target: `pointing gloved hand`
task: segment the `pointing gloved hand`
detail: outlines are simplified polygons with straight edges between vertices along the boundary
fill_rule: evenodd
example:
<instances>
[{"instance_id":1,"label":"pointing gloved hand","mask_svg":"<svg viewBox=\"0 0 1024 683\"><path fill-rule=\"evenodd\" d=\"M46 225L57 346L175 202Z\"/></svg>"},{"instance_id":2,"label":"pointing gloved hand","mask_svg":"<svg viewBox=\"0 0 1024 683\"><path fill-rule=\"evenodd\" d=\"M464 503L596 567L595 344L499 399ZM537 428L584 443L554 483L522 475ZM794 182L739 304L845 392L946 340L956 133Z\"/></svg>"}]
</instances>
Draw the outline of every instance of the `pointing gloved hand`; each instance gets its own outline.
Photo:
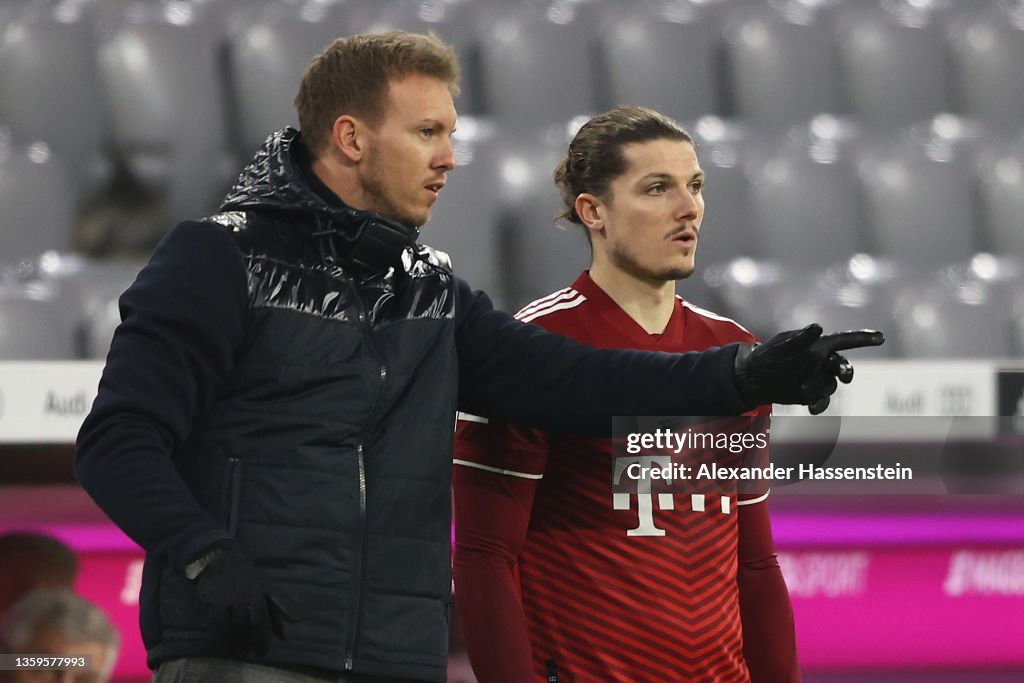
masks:
<instances>
[{"instance_id":1,"label":"pointing gloved hand","mask_svg":"<svg viewBox=\"0 0 1024 683\"><path fill-rule=\"evenodd\" d=\"M820 325L812 324L800 330L782 332L763 344L741 344L735 360L735 382L741 396L751 407L770 403L807 405L811 414L819 414L828 407L831 394L837 390L837 380L847 384L853 380L853 366L839 351L870 346L880 346L884 341L884 334L874 330L849 331L823 336Z\"/></svg>"},{"instance_id":2,"label":"pointing gloved hand","mask_svg":"<svg viewBox=\"0 0 1024 683\"><path fill-rule=\"evenodd\" d=\"M251 654L257 656L265 655L269 649L272 635L284 640L286 621L295 621L272 594L269 578L259 570L234 541L220 542L186 568L186 576L193 581L200 598L213 614L219 634L232 652L239 655Z\"/></svg>"}]
</instances>

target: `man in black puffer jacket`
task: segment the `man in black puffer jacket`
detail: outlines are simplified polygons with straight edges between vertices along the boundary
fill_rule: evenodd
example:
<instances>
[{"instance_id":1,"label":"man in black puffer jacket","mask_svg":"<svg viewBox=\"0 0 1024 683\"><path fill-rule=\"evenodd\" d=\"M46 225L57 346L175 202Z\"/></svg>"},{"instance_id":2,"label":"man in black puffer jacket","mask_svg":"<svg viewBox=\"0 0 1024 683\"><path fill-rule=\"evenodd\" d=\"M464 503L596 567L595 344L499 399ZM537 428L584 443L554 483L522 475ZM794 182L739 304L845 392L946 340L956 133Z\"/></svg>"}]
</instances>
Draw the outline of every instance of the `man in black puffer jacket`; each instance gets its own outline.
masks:
<instances>
[{"instance_id":1,"label":"man in black puffer jacket","mask_svg":"<svg viewBox=\"0 0 1024 683\"><path fill-rule=\"evenodd\" d=\"M513 320L452 274L446 255L414 242L455 160L451 145L458 69L451 49L433 37L395 33L339 39L312 62L296 99L302 133L289 128L272 135L242 173L217 215L176 226L120 301L123 321L115 334L94 406L79 435L75 467L83 485L113 520L147 551L141 598L141 628L156 680L444 681L450 582L449 537L452 438L456 409L560 429L600 430L611 414L737 414L768 401L821 405L852 371L837 349L880 341L870 336L821 335L820 327L789 333L760 347L736 345L685 355L594 350Z\"/></svg>"}]
</instances>

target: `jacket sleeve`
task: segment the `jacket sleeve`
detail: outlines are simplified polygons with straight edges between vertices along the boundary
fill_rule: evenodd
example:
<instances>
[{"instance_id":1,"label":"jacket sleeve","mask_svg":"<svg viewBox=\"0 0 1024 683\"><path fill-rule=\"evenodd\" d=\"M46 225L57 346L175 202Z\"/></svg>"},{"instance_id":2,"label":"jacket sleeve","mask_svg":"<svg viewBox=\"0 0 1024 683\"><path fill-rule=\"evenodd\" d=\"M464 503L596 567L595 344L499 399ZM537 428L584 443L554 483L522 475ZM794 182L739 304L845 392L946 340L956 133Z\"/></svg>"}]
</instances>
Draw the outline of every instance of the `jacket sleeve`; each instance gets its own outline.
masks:
<instances>
[{"instance_id":1,"label":"jacket sleeve","mask_svg":"<svg viewBox=\"0 0 1024 683\"><path fill-rule=\"evenodd\" d=\"M800 683L801 677L797 655L794 619L790 597L777 558L772 536L767 501L749 505L740 505L738 509L738 570L737 577L743 638L743 654L749 669L752 683Z\"/></svg>"},{"instance_id":2,"label":"jacket sleeve","mask_svg":"<svg viewBox=\"0 0 1024 683\"><path fill-rule=\"evenodd\" d=\"M507 313L495 310L486 294L471 291L467 284L456 277L456 340L459 357L459 410L475 414L491 416L533 426L607 433L609 415L737 415L749 409L740 398L734 380L735 344L699 352L676 354L629 350L599 350L531 325L520 323Z\"/></svg>"},{"instance_id":3,"label":"jacket sleeve","mask_svg":"<svg viewBox=\"0 0 1024 683\"><path fill-rule=\"evenodd\" d=\"M233 367L234 353L244 339L248 297L246 276L241 254L224 228L210 223L184 222L171 231L158 245L152 259L119 301L122 322L115 332L95 401L80 430L76 444L75 469L80 483L110 518L148 553L166 554L175 568L181 569L204 547L229 536L224 526L202 508L190 492L172 462L176 450L189 435L196 420L211 406L218 387Z\"/></svg>"},{"instance_id":4,"label":"jacket sleeve","mask_svg":"<svg viewBox=\"0 0 1024 683\"><path fill-rule=\"evenodd\" d=\"M481 683L519 683L533 679L531 646L516 577L517 562L526 537L538 480L545 468L548 442L542 433L502 424L479 424L460 421L456 437L456 464L453 471L456 547L454 557L455 597L461 620L467 649L474 673Z\"/></svg>"}]
</instances>

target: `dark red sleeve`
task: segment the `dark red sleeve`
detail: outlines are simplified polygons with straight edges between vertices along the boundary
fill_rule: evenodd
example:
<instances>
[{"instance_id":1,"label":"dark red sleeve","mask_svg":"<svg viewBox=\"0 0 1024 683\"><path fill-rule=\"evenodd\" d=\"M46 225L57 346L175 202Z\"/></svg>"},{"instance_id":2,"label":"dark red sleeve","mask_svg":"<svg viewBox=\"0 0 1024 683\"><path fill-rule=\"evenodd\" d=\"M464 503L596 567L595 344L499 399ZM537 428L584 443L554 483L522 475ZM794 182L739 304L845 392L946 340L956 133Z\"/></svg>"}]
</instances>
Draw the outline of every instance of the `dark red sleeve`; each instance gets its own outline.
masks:
<instances>
[{"instance_id":1,"label":"dark red sleeve","mask_svg":"<svg viewBox=\"0 0 1024 683\"><path fill-rule=\"evenodd\" d=\"M540 441L531 452L515 452L510 443L524 443L521 432L510 434L511 427L460 423L457 436L453 479L456 545L454 559L455 601L462 623L468 654L475 674L480 683L522 683L533 679L531 648L515 572L515 565L526 535L539 473L544 471Z\"/></svg>"},{"instance_id":2,"label":"dark red sleeve","mask_svg":"<svg viewBox=\"0 0 1024 683\"><path fill-rule=\"evenodd\" d=\"M738 585L743 637L743 654L751 674L751 683L800 683L801 678L798 661L793 613L789 595L778 563L771 531L767 501L752 504L740 505L738 512Z\"/></svg>"}]
</instances>

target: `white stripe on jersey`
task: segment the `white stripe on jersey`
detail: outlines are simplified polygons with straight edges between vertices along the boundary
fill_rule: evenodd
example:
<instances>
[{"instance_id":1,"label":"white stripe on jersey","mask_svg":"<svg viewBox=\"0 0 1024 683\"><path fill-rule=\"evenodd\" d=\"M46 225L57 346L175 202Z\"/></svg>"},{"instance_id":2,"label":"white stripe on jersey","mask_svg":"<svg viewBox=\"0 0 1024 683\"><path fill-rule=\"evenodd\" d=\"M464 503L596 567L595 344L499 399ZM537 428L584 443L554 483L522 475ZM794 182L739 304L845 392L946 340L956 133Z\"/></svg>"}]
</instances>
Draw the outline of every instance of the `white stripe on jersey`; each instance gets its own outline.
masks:
<instances>
[{"instance_id":1,"label":"white stripe on jersey","mask_svg":"<svg viewBox=\"0 0 1024 683\"><path fill-rule=\"evenodd\" d=\"M545 297L536 300L528 304L519 310L514 316L518 318L521 316L530 314L538 309L565 299L574 297L578 293L571 288L564 288Z\"/></svg>"},{"instance_id":2,"label":"white stripe on jersey","mask_svg":"<svg viewBox=\"0 0 1024 683\"><path fill-rule=\"evenodd\" d=\"M539 480L543 478L543 474L532 474L498 468L460 459L453 459L453 463L456 464L476 468L484 471L533 480Z\"/></svg>"},{"instance_id":3,"label":"white stripe on jersey","mask_svg":"<svg viewBox=\"0 0 1024 683\"><path fill-rule=\"evenodd\" d=\"M743 326L733 319L721 315L697 306L677 295L677 297L683 305L702 316L721 321L731 323L752 336L755 336Z\"/></svg>"},{"instance_id":4,"label":"white stripe on jersey","mask_svg":"<svg viewBox=\"0 0 1024 683\"><path fill-rule=\"evenodd\" d=\"M765 493L757 498L752 499L738 500L736 505L750 505L762 502L766 500L770 493L770 487Z\"/></svg>"},{"instance_id":5,"label":"white stripe on jersey","mask_svg":"<svg viewBox=\"0 0 1024 683\"><path fill-rule=\"evenodd\" d=\"M484 417L479 416L463 412L459 411L461 412L457 412L457 420L480 423L485 424L489 423L489 419Z\"/></svg>"},{"instance_id":6,"label":"white stripe on jersey","mask_svg":"<svg viewBox=\"0 0 1024 683\"><path fill-rule=\"evenodd\" d=\"M543 308L521 317L516 316L521 322L528 323L536 319L557 311L570 309L580 305L587 300L585 296L579 294L577 298L566 301Z\"/></svg>"}]
</instances>

